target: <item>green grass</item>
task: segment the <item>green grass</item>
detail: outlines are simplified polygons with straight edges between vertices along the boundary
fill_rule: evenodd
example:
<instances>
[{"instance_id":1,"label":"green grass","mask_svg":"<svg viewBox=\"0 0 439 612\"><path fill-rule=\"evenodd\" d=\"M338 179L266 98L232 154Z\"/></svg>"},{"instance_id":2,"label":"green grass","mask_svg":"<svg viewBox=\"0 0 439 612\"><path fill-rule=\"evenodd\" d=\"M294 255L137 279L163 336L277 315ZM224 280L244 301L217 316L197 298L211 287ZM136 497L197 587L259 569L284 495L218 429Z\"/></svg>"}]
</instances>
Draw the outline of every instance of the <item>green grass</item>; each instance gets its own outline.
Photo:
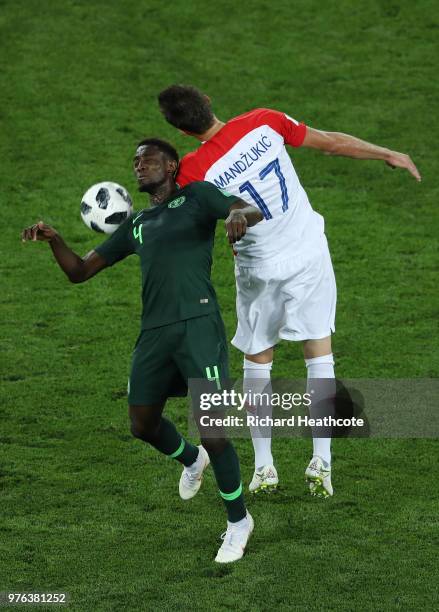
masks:
<instances>
[{"instance_id":1,"label":"green grass","mask_svg":"<svg viewBox=\"0 0 439 612\"><path fill-rule=\"evenodd\" d=\"M257 526L246 559L231 567L217 567L212 563L225 517L210 474L198 497L186 505L177 498L178 465L162 458L129 436L125 392L131 349L137 335L140 307L138 263L132 258L81 287L68 284L43 244L21 244L20 229L41 218L55 226L77 252L84 254L98 242L79 220L80 195L94 182L112 179L128 187L141 209L130 168L134 145L146 135L170 138L183 154L195 144L164 123L155 103L156 92L172 82L194 83L208 92L220 117L225 119L256 106L276 107L320 129L343 131L411 154L425 179L419 185L408 175L379 163L330 158L302 149L293 153L296 168L315 208L324 215L339 291L335 348L339 377L400 378L438 376L437 343L437 178L435 150L439 135L435 113L438 90L437 69L438 4L427 1L318 2L314 0L238 3L227 0L163 3L158 1L4 0L0 2L0 88L3 96L0 117L0 189L4 223L1 244L1 458L0 590L68 590L73 610L383 610L433 610L436 602L438 494L434 482L437 440L336 440L334 444L334 499L324 504L307 496L302 475L310 454L308 440L275 440L274 449L283 487L278 496L247 500ZM214 277L230 337L235 327L233 266L222 230L218 232ZM295 378L304 375L300 346L282 343L276 353L274 375ZM252 450L248 439L237 442L246 484L252 475ZM184 431L186 424L186 402L172 401L166 411ZM231 348L232 372L239 375L242 355Z\"/></svg>"}]
</instances>

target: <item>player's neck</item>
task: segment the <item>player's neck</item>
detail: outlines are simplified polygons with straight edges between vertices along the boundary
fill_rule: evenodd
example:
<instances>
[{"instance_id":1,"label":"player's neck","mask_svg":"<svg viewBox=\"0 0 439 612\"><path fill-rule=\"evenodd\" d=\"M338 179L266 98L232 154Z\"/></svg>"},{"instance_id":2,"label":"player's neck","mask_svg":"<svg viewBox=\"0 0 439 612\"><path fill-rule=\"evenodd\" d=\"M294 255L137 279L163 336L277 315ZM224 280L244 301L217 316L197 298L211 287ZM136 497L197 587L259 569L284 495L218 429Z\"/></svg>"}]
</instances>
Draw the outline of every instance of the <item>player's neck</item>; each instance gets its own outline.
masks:
<instances>
[{"instance_id":1,"label":"player's neck","mask_svg":"<svg viewBox=\"0 0 439 612\"><path fill-rule=\"evenodd\" d=\"M154 191L150 193L150 206L156 206L160 205L170 197L174 191L178 189L177 185L173 179L171 182L167 182L157 187Z\"/></svg>"},{"instance_id":2,"label":"player's neck","mask_svg":"<svg viewBox=\"0 0 439 612\"><path fill-rule=\"evenodd\" d=\"M213 125L205 132L202 134L192 134L194 137L202 142L208 141L210 139L214 136L224 127L225 123L221 121L215 117Z\"/></svg>"}]
</instances>

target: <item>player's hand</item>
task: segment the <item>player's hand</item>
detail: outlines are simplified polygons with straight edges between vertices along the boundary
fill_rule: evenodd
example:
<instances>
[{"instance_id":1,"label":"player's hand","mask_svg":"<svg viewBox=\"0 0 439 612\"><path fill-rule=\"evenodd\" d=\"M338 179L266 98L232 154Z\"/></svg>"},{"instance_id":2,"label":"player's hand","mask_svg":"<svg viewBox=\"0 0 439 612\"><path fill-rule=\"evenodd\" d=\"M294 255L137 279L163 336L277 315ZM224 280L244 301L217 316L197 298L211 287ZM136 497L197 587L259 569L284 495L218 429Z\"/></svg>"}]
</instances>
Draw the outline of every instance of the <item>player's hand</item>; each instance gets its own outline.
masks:
<instances>
[{"instance_id":1,"label":"player's hand","mask_svg":"<svg viewBox=\"0 0 439 612\"><path fill-rule=\"evenodd\" d=\"M246 233L247 229L247 220L244 214L241 213L239 209L235 209L230 212L228 217L225 221L226 231L228 238L229 243L233 244L240 240Z\"/></svg>"},{"instance_id":2,"label":"player's hand","mask_svg":"<svg viewBox=\"0 0 439 612\"><path fill-rule=\"evenodd\" d=\"M409 156L405 154L397 152L391 151L389 156L387 160L386 159L386 164L393 168L397 167L407 169L417 181L421 182L421 176L418 170L413 162Z\"/></svg>"},{"instance_id":3,"label":"player's hand","mask_svg":"<svg viewBox=\"0 0 439 612\"><path fill-rule=\"evenodd\" d=\"M42 221L41 221L29 227L24 229L21 236L23 242L28 241L51 241L57 234L56 230Z\"/></svg>"}]
</instances>

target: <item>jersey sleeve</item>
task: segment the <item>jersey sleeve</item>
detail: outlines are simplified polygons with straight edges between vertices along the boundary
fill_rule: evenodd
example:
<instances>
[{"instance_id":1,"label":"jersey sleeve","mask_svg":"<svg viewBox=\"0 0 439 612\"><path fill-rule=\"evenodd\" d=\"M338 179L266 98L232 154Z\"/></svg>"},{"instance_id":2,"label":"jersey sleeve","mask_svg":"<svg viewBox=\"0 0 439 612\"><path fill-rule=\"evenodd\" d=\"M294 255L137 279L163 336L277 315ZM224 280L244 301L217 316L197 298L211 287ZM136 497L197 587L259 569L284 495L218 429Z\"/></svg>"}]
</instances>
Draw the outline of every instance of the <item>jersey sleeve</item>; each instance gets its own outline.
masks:
<instances>
[{"instance_id":1,"label":"jersey sleeve","mask_svg":"<svg viewBox=\"0 0 439 612\"><path fill-rule=\"evenodd\" d=\"M301 146L306 134L306 125L297 121L297 120L284 113L269 109L264 109L266 114L266 120L267 124L280 134L283 138L285 143L293 147L297 147Z\"/></svg>"},{"instance_id":2,"label":"jersey sleeve","mask_svg":"<svg viewBox=\"0 0 439 612\"><path fill-rule=\"evenodd\" d=\"M228 217L231 205L239 199L238 197L228 193L219 189L211 183L202 181L196 184L196 196L202 210L210 217L216 219L225 219Z\"/></svg>"},{"instance_id":3,"label":"jersey sleeve","mask_svg":"<svg viewBox=\"0 0 439 612\"><path fill-rule=\"evenodd\" d=\"M103 257L109 266L111 266L131 254L135 253L133 242L131 238L132 219L130 218L121 224L115 232L104 242L94 249L99 255Z\"/></svg>"}]
</instances>

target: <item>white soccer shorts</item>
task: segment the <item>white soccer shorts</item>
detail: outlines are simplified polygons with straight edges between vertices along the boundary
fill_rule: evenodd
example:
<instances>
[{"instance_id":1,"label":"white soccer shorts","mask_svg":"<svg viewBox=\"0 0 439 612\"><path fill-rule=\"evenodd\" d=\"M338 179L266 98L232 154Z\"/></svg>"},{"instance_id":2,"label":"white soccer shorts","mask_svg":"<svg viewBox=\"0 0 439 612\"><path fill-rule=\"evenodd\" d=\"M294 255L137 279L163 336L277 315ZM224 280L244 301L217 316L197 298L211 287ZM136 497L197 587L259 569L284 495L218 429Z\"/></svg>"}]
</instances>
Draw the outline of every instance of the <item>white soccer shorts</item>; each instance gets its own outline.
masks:
<instances>
[{"instance_id":1,"label":"white soccer shorts","mask_svg":"<svg viewBox=\"0 0 439 612\"><path fill-rule=\"evenodd\" d=\"M280 262L254 267L235 266L237 289L237 307L238 325L232 344L245 354L253 355L277 344L280 339L295 341L325 338L335 331L336 284L326 236L322 234L309 246L304 247L289 258Z\"/></svg>"}]
</instances>

